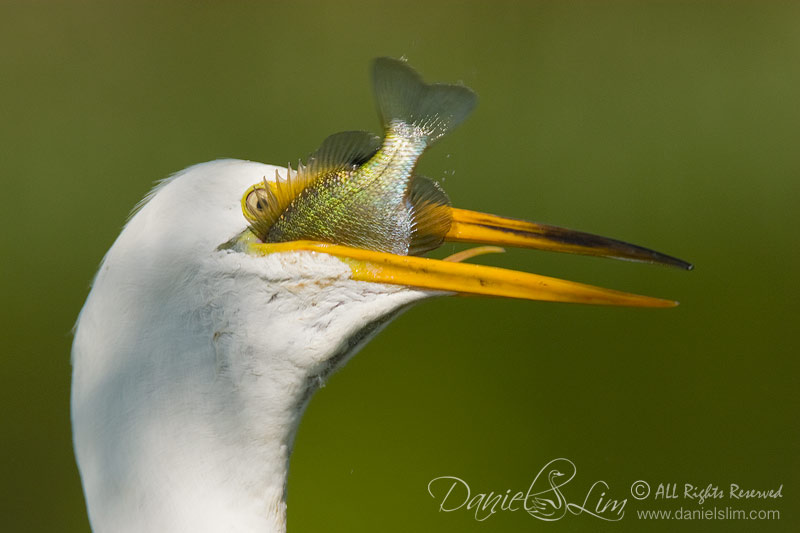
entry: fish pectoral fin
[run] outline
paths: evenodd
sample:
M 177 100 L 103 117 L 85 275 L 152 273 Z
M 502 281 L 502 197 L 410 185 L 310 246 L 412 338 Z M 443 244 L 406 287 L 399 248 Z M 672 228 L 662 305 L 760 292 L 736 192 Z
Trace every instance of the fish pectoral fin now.
M 452 210 L 449 198 L 443 189 L 435 182 L 422 176 L 414 175 L 411 182 L 408 197 L 412 227 L 409 249 L 409 255 L 418 255 L 438 247 L 444 240 L 450 229 L 452 221 Z

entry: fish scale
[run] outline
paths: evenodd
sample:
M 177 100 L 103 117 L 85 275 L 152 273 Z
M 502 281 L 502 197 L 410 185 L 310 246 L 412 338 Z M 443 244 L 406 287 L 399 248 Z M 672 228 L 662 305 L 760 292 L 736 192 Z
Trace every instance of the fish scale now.
M 475 93 L 463 86 L 424 83 L 419 75 L 401 60 L 380 57 L 374 64 L 373 75 L 375 93 L 384 126 L 384 138 L 379 148 L 374 145 L 376 139 L 366 132 L 345 132 L 329 136 L 310 158 L 308 166 L 288 175 L 274 187 L 287 189 L 277 194 L 266 193 L 269 184 L 257 185 L 245 195 L 245 214 L 251 222 L 252 231 L 264 242 L 285 242 L 297 240 L 314 240 L 403 255 L 422 253 L 440 245 L 450 228 L 449 210 L 436 208 L 449 205 L 449 199 L 441 188 L 414 172 L 419 159 L 429 146 L 464 120 L 476 103 Z M 263 195 L 262 202 L 248 202 L 248 195 Z

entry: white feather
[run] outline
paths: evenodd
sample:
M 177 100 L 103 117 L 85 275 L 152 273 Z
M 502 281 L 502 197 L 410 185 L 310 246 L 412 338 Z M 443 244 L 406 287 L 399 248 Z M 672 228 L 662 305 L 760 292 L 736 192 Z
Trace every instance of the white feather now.
M 305 405 L 320 381 L 349 357 L 399 311 L 433 292 L 349 280 L 350 268 L 330 255 L 297 252 L 259 257 L 217 248 L 247 227 L 239 202 L 248 186 L 275 175 L 276 167 L 245 161 L 223 160 L 193 166 L 161 183 L 130 220 L 103 261 L 77 324 L 73 349 L 72 411 L 75 448 L 93 532 L 285 532 L 285 484 L 293 438 Z

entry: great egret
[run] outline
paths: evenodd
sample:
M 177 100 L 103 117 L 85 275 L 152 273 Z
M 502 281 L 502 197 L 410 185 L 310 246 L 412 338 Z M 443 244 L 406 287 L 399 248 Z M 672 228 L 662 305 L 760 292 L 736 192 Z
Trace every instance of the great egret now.
M 403 112 L 383 105 L 386 138 L 380 152 L 355 154 L 339 136 L 339 155 L 319 151 L 308 167 L 290 174 L 286 168 L 239 160 L 222 160 L 192 166 L 159 184 L 143 201 L 105 257 L 78 321 L 73 348 L 72 412 L 75 450 L 94 532 L 285 532 L 286 480 L 293 440 L 304 408 L 321 381 L 338 368 L 395 316 L 415 302 L 440 294 L 459 293 L 601 304 L 667 307 L 675 302 L 632 295 L 524 273 L 407 255 L 445 240 L 522 246 L 689 266 L 679 260 L 621 242 L 563 229 L 450 208 L 442 191 L 427 182 L 428 202 L 414 203 L 414 164 L 426 146 L 415 142 L 432 141 L 443 120 L 453 119 L 455 111 L 436 114 L 437 106 L 470 97 L 467 89 L 424 85 L 410 69 L 388 59 L 376 63 L 376 90 L 392 92 L 391 75 L 416 88 L 393 96 L 418 107 L 400 122 L 413 142 L 391 133 Z M 311 195 L 311 174 L 328 157 L 348 164 L 328 173 L 346 185 L 371 160 L 389 188 L 364 185 L 357 201 L 335 188 L 304 206 L 305 217 L 285 217 L 280 239 L 258 234 L 287 213 L 265 213 L 263 208 Z M 332 235 L 319 236 L 319 218 L 329 202 L 348 209 Z M 435 211 L 439 221 L 422 231 L 422 216 Z M 434 111 L 416 123 L 426 104 Z M 393 194 L 391 217 L 383 204 Z M 372 236 L 365 243 L 357 240 L 366 232 Z M 386 235 L 394 219 L 400 227 Z M 301 224 L 311 224 L 311 229 L 295 231 Z

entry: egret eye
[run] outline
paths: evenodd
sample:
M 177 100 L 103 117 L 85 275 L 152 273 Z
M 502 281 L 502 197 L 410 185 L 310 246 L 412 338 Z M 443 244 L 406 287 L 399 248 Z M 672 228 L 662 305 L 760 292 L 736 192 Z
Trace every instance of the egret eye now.
M 267 191 L 261 188 L 254 188 L 248 195 L 245 201 L 245 207 L 253 217 L 257 217 L 262 214 L 265 213 L 269 206 L 269 199 Z

